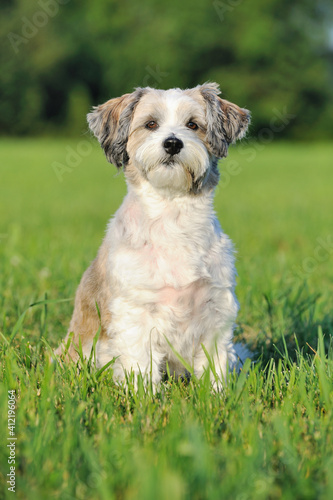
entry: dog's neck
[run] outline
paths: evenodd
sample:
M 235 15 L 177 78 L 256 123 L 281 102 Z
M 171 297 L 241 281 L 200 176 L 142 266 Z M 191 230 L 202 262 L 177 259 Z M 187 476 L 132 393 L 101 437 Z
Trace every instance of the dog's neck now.
M 214 212 L 213 205 L 214 190 L 209 191 L 204 191 L 199 194 L 193 194 L 162 190 L 157 190 L 147 181 L 142 181 L 139 186 L 134 186 L 128 183 L 128 193 L 127 197 L 130 204 L 134 203 L 137 206 L 142 210 L 146 217 L 150 219 L 168 218 L 168 214 L 172 219 L 176 213 L 192 216 L 194 219 L 194 214 L 199 212 L 209 217 Z
M 199 242 L 201 247 L 209 247 L 216 236 L 221 230 L 213 209 L 213 192 L 203 194 L 199 196 L 187 195 L 169 198 L 163 196 L 148 184 L 139 186 L 129 186 L 128 192 L 121 206 L 111 221 L 109 235 L 112 235 L 113 245 L 115 241 L 137 249 L 144 247 L 147 242 L 172 248 L 178 251 L 181 246 L 187 245 L 190 241 Z

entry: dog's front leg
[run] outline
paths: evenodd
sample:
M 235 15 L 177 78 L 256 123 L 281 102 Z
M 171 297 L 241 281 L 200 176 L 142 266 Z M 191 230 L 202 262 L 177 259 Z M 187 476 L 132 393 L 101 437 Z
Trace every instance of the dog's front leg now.
M 109 359 L 116 358 L 113 367 L 113 372 L 114 378 L 120 382 L 127 381 L 133 383 L 135 388 L 137 388 L 139 378 L 141 377 L 145 387 L 151 383 L 154 389 L 160 383 L 161 379 L 161 368 L 163 364 L 164 356 L 158 352 L 149 335 L 145 335 L 141 328 L 128 328 L 127 330 L 111 335 L 110 339 L 106 341 L 104 345 L 100 347 L 100 364 L 106 363 L 106 354 Z

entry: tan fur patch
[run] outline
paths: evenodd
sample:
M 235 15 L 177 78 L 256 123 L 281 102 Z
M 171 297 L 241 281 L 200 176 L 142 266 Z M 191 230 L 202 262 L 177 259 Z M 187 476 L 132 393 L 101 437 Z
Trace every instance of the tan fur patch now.
M 76 293 L 74 311 L 64 343 L 68 341 L 70 333 L 74 333 L 73 340 L 68 352 L 69 357 L 77 361 L 78 355 L 75 349 L 79 344 L 80 337 L 84 356 L 89 356 L 94 336 L 95 336 L 101 326 L 99 338 L 101 342 L 106 336 L 107 327 L 111 321 L 111 315 L 109 312 L 109 307 L 111 296 L 107 278 L 107 246 L 105 240 L 100 248 L 97 256 L 88 269 L 84 273 Z M 64 352 L 64 346 L 62 345 L 54 352 L 59 355 Z M 99 320 L 96 304 L 97 302 L 101 317 L 101 321 Z

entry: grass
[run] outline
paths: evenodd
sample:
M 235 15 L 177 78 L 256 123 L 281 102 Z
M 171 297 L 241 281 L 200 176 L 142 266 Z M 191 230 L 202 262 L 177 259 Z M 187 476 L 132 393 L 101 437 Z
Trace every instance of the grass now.
M 8 390 L 16 390 L 16 497 L 23 500 L 56 499 L 128 500 L 173 499 L 333 499 L 333 352 L 331 340 L 333 333 L 332 300 L 333 285 L 332 180 L 331 162 L 333 147 L 327 144 L 248 144 L 241 149 L 234 148 L 222 167 L 222 181 L 216 195 L 216 209 L 223 227 L 233 240 L 237 251 L 238 286 L 237 293 L 241 305 L 236 336 L 248 342 L 257 353 L 258 363 L 246 364 L 239 378 L 232 373 L 224 393 L 211 392 L 207 377 L 187 383 L 168 381 L 154 394 L 140 384 L 138 391 L 114 385 L 111 370 L 96 372 L 85 362 L 80 372 L 70 366 L 64 368 L 48 362 L 48 354 L 65 334 L 72 310 L 74 291 L 83 271 L 94 257 L 104 233 L 107 220 L 120 204 L 125 192 L 124 180 L 105 161 L 99 148 L 82 137 L 89 154 L 65 159 L 78 149 L 79 140 L 1 140 L 0 148 L 2 158 L 0 195 L 0 263 L 1 267 L 0 378 L 0 498 L 14 498 L 6 483 L 9 470 L 7 440 Z M 68 167 L 60 182 L 52 166 L 54 160 Z M 31 308 L 21 317 L 29 305 L 38 301 L 45 302 Z

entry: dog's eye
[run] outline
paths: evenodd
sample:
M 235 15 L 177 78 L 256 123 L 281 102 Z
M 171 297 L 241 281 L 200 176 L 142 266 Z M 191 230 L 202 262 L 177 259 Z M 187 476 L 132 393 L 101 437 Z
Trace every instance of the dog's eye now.
M 198 125 L 195 122 L 189 121 L 186 126 L 192 130 L 196 130 L 198 129 Z
M 155 121 L 149 121 L 145 126 L 146 128 L 151 129 L 155 129 L 159 126 L 158 125 Z

